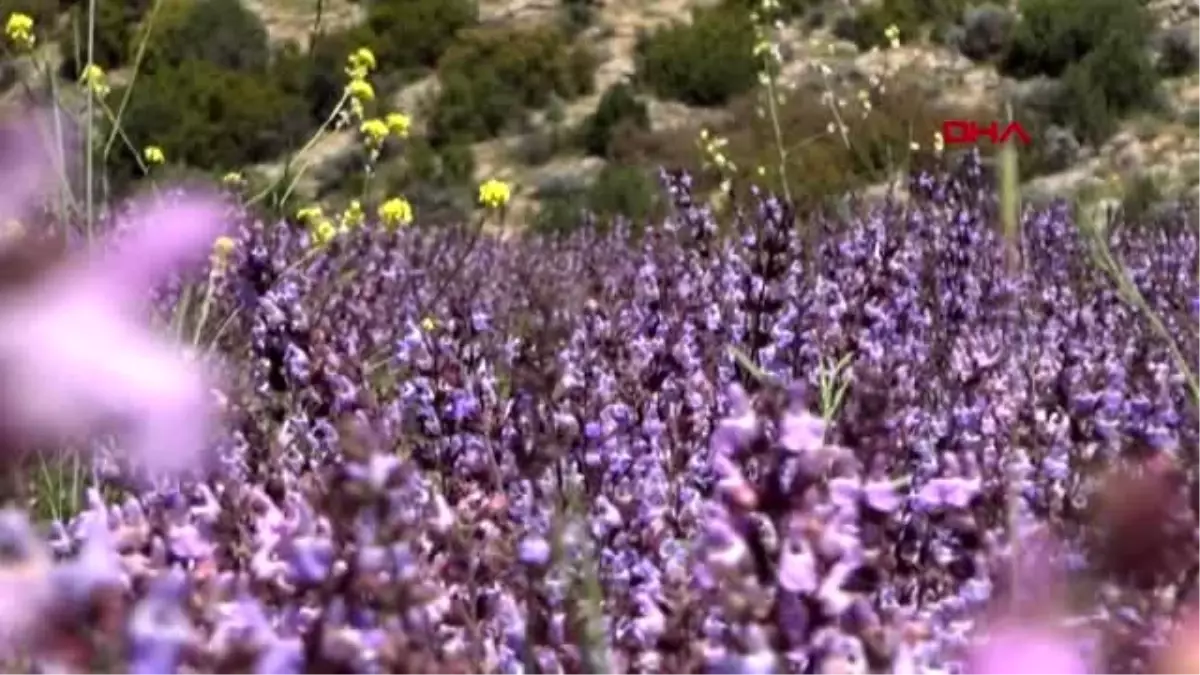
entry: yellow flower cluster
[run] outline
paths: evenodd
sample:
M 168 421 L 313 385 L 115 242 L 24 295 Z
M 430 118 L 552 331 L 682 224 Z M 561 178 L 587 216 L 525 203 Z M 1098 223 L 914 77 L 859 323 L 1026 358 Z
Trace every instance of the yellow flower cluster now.
M 225 174 L 222 178 L 222 183 L 227 186 L 232 187 L 239 187 L 244 184 L 245 180 L 241 173 L 234 171 Z
M 363 121 L 360 125 L 359 130 L 361 135 L 363 136 L 364 142 L 369 148 L 376 149 L 382 146 L 389 133 L 389 129 L 384 121 L 377 118 L 373 118 Z
M 347 60 L 346 74 L 352 80 L 364 80 L 377 66 L 377 61 L 372 51 L 365 47 L 360 47 L 350 54 Z
M 346 95 L 349 100 L 351 118 L 362 119 L 364 115 L 364 104 L 375 99 L 374 87 L 367 81 L 367 77 L 376 67 L 376 59 L 373 53 L 367 47 L 360 47 L 350 54 L 347 59 L 347 65 L 345 71 L 349 79 L 346 89 Z
M 107 96 L 111 90 L 108 84 L 105 72 L 98 66 L 94 64 L 88 64 L 83 70 L 79 79 L 80 84 L 93 94 L 96 98 L 103 98 Z
M 151 145 L 144 148 L 143 153 L 143 160 L 149 165 L 160 165 L 165 163 L 165 155 L 163 151 L 160 147 Z
M 501 208 L 507 204 L 511 198 L 511 186 L 504 182 L 494 179 L 489 179 L 480 185 L 479 189 L 478 200 L 481 205 L 490 209 L 497 209 Z
M 342 213 L 339 218 L 342 231 L 346 231 L 361 226 L 365 220 L 365 215 L 360 201 L 356 199 L 350 201 L 347 207 Z
M 227 236 L 220 236 L 214 241 L 211 259 L 213 275 L 222 275 L 228 263 L 230 257 L 236 248 L 236 242 L 231 238 Z
M 706 160 L 723 175 L 728 175 L 737 171 L 737 165 L 728 158 L 724 151 L 728 144 L 728 140 L 722 137 L 712 135 L 708 129 L 702 129 L 700 136 L 700 146 Z
M 900 46 L 900 29 L 895 24 L 891 24 L 884 30 L 884 36 L 893 50 Z
M 25 13 L 15 12 L 8 16 L 5 27 L 5 34 L 10 43 L 19 50 L 24 51 L 31 50 L 36 44 L 36 38 L 33 32 L 34 24 L 33 19 Z
M 390 229 L 394 229 L 398 227 L 410 224 L 413 220 L 413 211 L 410 203 L 404 198 L 399 197 L 388 199 L 379 207 L 378 214 L 381 222 Z
M 330 218 L 325 215 L 320 206 L 311 206 L 300 209 L 296 215 L 298 219 L 309 228 L 314 246 L 322 246 L 329 243 L 339 234 L 338 229 Z
M 359 129 L 367 147 L 374 151 L 380 149 L 388 137 L 403 139 L 408 137 L 411 126 L 411 118 L 403 113 L 390 113 L 384 119 L 374 118 L 364 120 L 360 125 Z
M 411 126 L 411 117 L 402 113 L 394 112 L 388 114 L 385 118 L 385 123 L 391 135 L 398 138 L 403 139 L 408 137 Z

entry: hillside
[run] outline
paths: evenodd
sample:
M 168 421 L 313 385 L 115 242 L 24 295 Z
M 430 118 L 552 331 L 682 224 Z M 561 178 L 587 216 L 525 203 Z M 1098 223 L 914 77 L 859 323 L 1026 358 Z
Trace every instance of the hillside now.
M 647 206 L 645 183 L 659 164 L 702 170 L 703 155 L 696 142 L 704 128 L 729 141 L 727 153 L 741 174 L 771 167 L 776 142 L 753 118 L 762 87 L 721 81 L 747 77 L 731 66 L 709 64 L 691 50 L 684 34 L 654 62 L 662 72 L 691 69 L 704 74 L 675 82 L 638 71 L 638 41 L 665 28 L 689 23 L 695 11 L 731 12 L 751 6 L 749 0 L 482 0 L 462 19 L 426 0 L 240 0 L 261 29 L 276 64 L 288 49 L 287 74 L 265 65 L 267 76 L 277 79 L 338 76 L 337 62 L 357 43 L 383 45 L 396 69 L 381 68 L 375 79 L 380 108 L 412 115 L 414 137 L 382 155 L 369 186 L 347 176 L 361 174 L 361 145 L 354 125 L 324 135 L 291 163 L 310 167 L 296 184 L 295 202 L 317 199 L 335 202 L 359 191 L 374 200 L 396 190 L 420 192 L 417 201 L 439 206 L 464 203 L 468 183 L 496 176 L 516 185 L 510 222 L 527 222 L 551 208 L 604 207 L 597 200 Z M 905 1 L 790 0 L 767 35 L 781 57 L 773 85 L 789 99 L 778 107 L 784 141 L 802 146 L 788 161 L 803 190 L 834 193 L 851 186 L 877 192 L 918 153 L 928 153 L 939 121 L 956 114 L 980 119 L 998 116 L 1006 103 L 1018 103 L 1017 119 L 1036 133 L 1025 164 L 1031 194 L 1116 199 L 1130 195 L 1194 193 L 1198 182 L 1200 91 L 1196 67 L 1162 66 L 1167 59 L 1195 58 L 1198 5 L 1194 0 L 1155 0 L 1144 9 L 1150 25 L 1141 40 L 1162 77 L 1160 106 L 1121 105 L 1101 131 L 1072 128 L 1074 121 L 1093 126 L 1089 114 L 1050 112 L 1069 121 L 1030 118 L 1063 105 L 1051 99 L 1065 78 L 1014 72 L 1008 58 L 1019 14 L 998 6 L 950 1 L 950 16 L 928 16 L 907 24 L 894 44 L 882 35 L 863 34 L 906 15 Z M 536 94 L 516 102 L 493 97 L 485 108 L 512 106 L 493 121 L 477 111 L 447 113 L 443 85 L 456 59 L 475 59 L 488 39 L 516 48 L 512 63 L 523 64 L 520 45 L 544 39 L 547 52 L 527 63 L 555 60 L 556 50 L 586 51 L 591 63 L 541 71 L 523 85 Z M 313 82 L 302 81 L 289 105 L 314 108 L 312 120 L 292 130 L 288 105 L 261 100 L 262 120 L 249 115 L 234 125 L 272 125 L 271 113 L 288 120 L 270 142 L 254 143 L 255 161 L 233 168 L 221 153 L 193 151 L 183 141 L 154 137 L 172 132 L 157 121 L 128 131 L 133 143 L 170 145 L 168 154 L 216 171 L 242 168 L 252 180 L 278 179 L 290 155 L 308 137 L 334 101 L 312 100 Z M 601 152 L 580 147 L 579 136 L 605 95 L 623 82 L 632 82 L 633 109 L 644 106 L 644 119 L 621 118 Z M 152 3 L 145 0 L 115 11 L 142 26 L 119 31 L 125 58 L 115 58 L 109 77 L 115 86 L 130 80 L 132 57 Z M 161 18 L 184 16 L 193 2 L 227 4 L 239 0 L 163 0 L 149 44 L 183 34 Z M 57 35 L 48 35 L 38 54 L 56 64 L 76 49 L 68 43 L 71 7 L 61 2 Z M 133 102 L 156 95 L 175 99 L 146 104 L 156 110 L 214 94 L 135 84 Z M 476 83 L 458 84 L 458 99 L 493 95 Z M 856 176 L 861 154 L 886 156 Z M 254 49 L 241 36 L 216 49 Z M 325 98 L 336 97 L 338 82 L 320 82 Z M 600 198 L 587 195 L 598 176 L 606 186 Z M 729 177 L 706 172 L 708 189 Z M 316 77 L 304 60 L 326 62 Z M 742 35 L 718 35 L 719 43 L 741 40 Z M 409 54 L 399 45 L 426 40 Z M 233 24 L 216 23 L 220 31 L 234 35 Z M 234 77 L 224 87 L 251 86 Z M 737 61 L 718 49 L 714 60 Z M 567 88 L 544 96 L 546 86 Z M 316 35 L 318 52 L 308 52 Z

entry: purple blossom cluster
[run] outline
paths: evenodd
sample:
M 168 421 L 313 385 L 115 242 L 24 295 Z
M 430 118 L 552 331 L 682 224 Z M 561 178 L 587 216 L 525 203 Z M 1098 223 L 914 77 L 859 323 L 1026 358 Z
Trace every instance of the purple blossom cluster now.
M 400 673 L 720 672 L 724 673 L 1163 672 L 1194 665 L 1198 551 L 1197 404 L 1179 360 L 1197 363 L 1198 235 L 1194 213 L 1180 207 L 1153 223 L 1112 223 L 1101 235 L 1156 318 L 1160 331 L 1099 266 L 1065 203 L 1023 210 L 1020 243 L 1001 239 L 998 206 L 976 157 L 949 172 L 914 176 L 909 202 L 857 206 L 842 215 L 798 217 L 789 205 L 760 192 L 722 221 L 692 197 L 688 175 L 662 174 L 674 209 L 666 221 L 645 225 L 621 221 L 564 238 L 494 239 L 467 228 L 358 229 L 316 249 L 303 229 L 238 214 L 231 257 L 214 280 L 209 327 L 196 333 L 224 378 L 213 459 L 174 476 L 98 471 L 83 513 L 40 530 L 19 510 L 0 513 L 3 577 L 15 600 L 4 621 L 21 667 L 89 672 Z M 159 304 L 183 302 L 177 288 Z

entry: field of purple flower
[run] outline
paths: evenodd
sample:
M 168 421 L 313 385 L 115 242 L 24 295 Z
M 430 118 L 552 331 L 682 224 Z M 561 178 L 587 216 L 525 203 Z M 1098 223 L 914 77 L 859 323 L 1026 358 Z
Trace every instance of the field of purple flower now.
M 975 157 L 956 168 L 912 177 L 911 200 L 798 220 L 784 201 L 758 194 L 723 223 L 691 197 L 687 176 L 663 174 L 673 215 L 643 228 L 627 222 L 558 239 L 490 237 L 478 227 L 389 229 L 365 224 L 314 248 L 311 232 L 188 193 L 162 193 L 150 214 L 114 213 L 120 246 L 71 265 L 35 260 L 36 236 L 10 243 L 4 255 L 3 436 L 10 457 L 66 435 L 92 440 L 77 478 L 87 484 L 82 510 L 59 506 L 42 523 L 19 504 L 0 515 L 6 605 L 0 616 L 12 669 L 60 672 L 542 672 L 1195 672 L 1198 544 L 1196 352 L 1198 241 L 1195 213 L 1182 206 L 1153 223 L 1079 224 L 1066 204 L 1022 211 L 1019 241 L 1001 237 L 1002 207 Z M 136 321 L 139 295 L 160 279 L 168 282 L 154 303 L 177 320 L 168 329 L 191 347 L 187 360 Z M 170 275 L 223 229 L 227 233 L 200 277 Z M 9 182 L 4 216 L 15 214 L 26 190 Z M 44 513 L 49 490 L 42 484 L 32 506 Z

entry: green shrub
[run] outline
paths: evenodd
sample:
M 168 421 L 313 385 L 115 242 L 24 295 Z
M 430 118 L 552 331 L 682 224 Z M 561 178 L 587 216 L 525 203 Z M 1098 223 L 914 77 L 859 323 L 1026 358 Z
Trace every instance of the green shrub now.
M 118 68 L 132 61 L 135 47 L 134 40 L 138 26 L 152 5 L 152 0 L 97 0 L 93 61 L 106 70 Z M 70 35 L 62 40 L 65 53 L 63 75 L 71 79 L 77 78 L 86 59 L 88 8 L 86 2 L 72 6 L 70 14 Z
M 1123 179 L 1122 184 L 1121 212 L 1126 223 L 1138 223 L 1149 222 L 1154 213 L 1155 209 L 1163 204 L 1167 197 L 1166 191 L 1153 174 L 1147 173 L 1140 173 Z
M 307 104 L 307 115 L 311 124 L 318 125 L 328 117 L 343 94 L 347 79 L 345 71 L 348 56 L 358 47 L 368 43 L 366 29 L 359 27 L 317 36 L 306 52 L 293 43 L 285 44 L 275 52 L 271 69 L 271 76 L 284 91 L 302 98 Z
M 642 167 L 611 164 L 602 169 L 588 190 L 587 207 L 594 213 L 604 218 L 610 218 L 620 215 L 635 221 L 648 217 L 657 206 L 660 192 L 659 187 L 653 177 Z
M 980 6 L 968 8 L 963 15 L 962 26 L 953 28 L 951 42 L 962 54 L 975 61 L 989 61 L 1002 55 L 1007 51 L 1011 38 L 1016 16 L 1006 7 L 996 4 L 988 3 Z
M 1120 34 L 1126 37 L 1123 43 L 1139 50 L 1145 49 L 1151 27 L 1147 11 L 1138 0 L 1090 0 L 1086 2 L 1073 2 L 1061 0 L 1022 0 L 1021 17 L 1017 23 L 1009 50 L 1001 64 L 1002 71 L 1008 75 L 1024 78 L 1039 75 L 1061 77 L 1071 65 L 1078 63 L 1112 36 Z
M 1158 75 L 1144 50 L 1138 47 L 1132 34 L 1119 32 L 1111 35 L 1079 62 L 1069 67 L 1062 78 L 1062 89 L 1054 111 L 1054 121 L 1073 128 L 1083 139 L 1095 144 L 1103 142 L 1115 129 L 1120 119 L 1135 111 L 1154 109 L 1160 101 Z
M 1179 26 L 1167 31 L 1159 37 L 1157 48 L 1157 68 L 1164 77 L 1177 77 L 1197 73 L 1197 62 L 1200 57 L 1200 42 L 1197 38 L 1196 31 L 1191 27 Z
M 532 231 L 549 234 L 568 234 L 585 225 L 587 214 L 595 218 L 597 226 L 607 226 L 614 217 L 624 217 L 630 220 L 636 230 L 661 207 L 660 191 L 657 182 L 645 169 L 636 165 L 608 165 L 587 185 L 579 185 L 570 180 L 552 184 L 539 190 L 539 205 L 532 224 Z
M 778 0 L 777 17 L 785 20 L 803 16 L 810 10 L 817 9 L 823 4 L 821 0 Z M 762 0 L 724 0 L 722 4 L 727 8 L 747 13 L 754 12 L 760 12 L 763 4 Z
M 611 86 L 602 96 L 595 111 L 584 120 L 580 130 L 581 145 L 589 155 L 601 157 L 611 157 L 614 135 L 624 128 L 642 130 L 650 129 L 650 122 L 646 104 L 638 98 L 634 89 L 630 84 L 622 82 Z
M 222 69 L 205 61 L 188 61 L 175 68 L 161 68 L 138 79 L 122 122 L 127 135 L 137 146 L 154 145 L 162 147 L 169 161 L 186 164 L 205 170 L 222 171 L 271 160 L 302 142 L 308 127 L 304 113 L 304 102 L 296 96 L 285 93 L 268 79 L 237 71 Z M 134 160 L 122 152 L 116 170 L 118 180 L 136 176 Z M 113 96 L 121 97 L 124 92 L 116 91 Z
M 369 45 L 375 53 L 380 69 L 398 71 L 435 66 L 462 30 L 475 26 L 478 22 L 478 8 L 475 0 L 376 0 L 368 4 L 366 24 L 371 40 Z
M 724 7 L 695 10 L 691 24 L 678 23 L 658 30 L 640 41 L 637 48 L 638 78 L 660 97 L 698 106 L 719 106 L 754 86 L 760 63 L 753 53 L 755 37 L 748 13 Z
M 599 0 L 561 0 L 562 22 L 566 31 L 571 34 L 576 34 L 589 27 L 593 24 L 600 5 Z
M 465 142 L 494 137 L 523 118 L 528 111 L 545 107 L 556 97 L 569 100 L 590 92 L 596 61 L 584 47 L 573 46 L 565 32 L 556 27 L 489 27 L 469 31 L 445 53 L 438 66 L 442 87 L 429 127 L 431 138 L 439 145 L 454 139 Z
M 177 68 L 188 62 L 203 61 L 223 69 L 235 70 L 251 73 L 264 73 L 270 61 L 270 47 L 267 30 L 259 17 L 239 0 L 168 0 L 156 17 L 142 65 L 145 71 Z
M 840 37 L 853 41 L 862 49 L 886 45 L 887 41 L 885 34 L 888 28 L 893 25 L 899 29 L 901 41 L 910 41 L 921 37 L 928 28 L 936 34 L 943 34 L 960 21 L 966 8 L 971 4 L 971 0 L 883 0 L 863 8 L 856 16 L 840 25 L 836 32 Z

